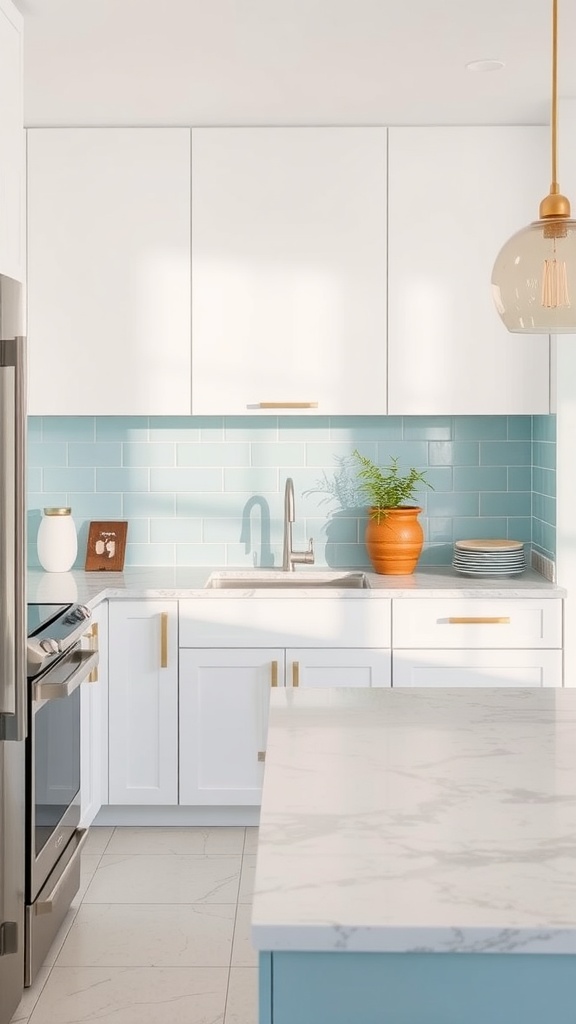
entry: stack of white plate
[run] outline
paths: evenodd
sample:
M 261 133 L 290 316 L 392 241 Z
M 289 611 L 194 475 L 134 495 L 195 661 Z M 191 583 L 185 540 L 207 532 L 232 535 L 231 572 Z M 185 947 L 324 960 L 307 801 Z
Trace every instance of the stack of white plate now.
M 509 576 L 521 573 L 526 568 L 523 542 L 504 539 L 472 539 L 455 541 L 452 565 L 457 572 L 470 576 L 485 577 L 498 577 Z

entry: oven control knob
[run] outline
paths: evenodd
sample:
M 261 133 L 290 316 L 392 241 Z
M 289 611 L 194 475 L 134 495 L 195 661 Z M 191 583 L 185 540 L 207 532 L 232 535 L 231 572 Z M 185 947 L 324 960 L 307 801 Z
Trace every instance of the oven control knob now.
M 59 653 L 59 647 L 58 642 L 52 639 L 44 639 L 39 642 L 40 647 L 46 654 Z

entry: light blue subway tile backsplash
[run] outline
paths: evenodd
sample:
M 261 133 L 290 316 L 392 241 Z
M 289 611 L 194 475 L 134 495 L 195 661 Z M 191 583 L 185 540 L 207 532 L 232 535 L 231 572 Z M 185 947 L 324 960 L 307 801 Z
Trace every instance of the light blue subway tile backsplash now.
M 68 465 L 79 467 L 107 467 L 120 466 L 122 462 L 122 445 L 118 442 L 107 442 L 79 443 L 75 440 L 68 443 Z
M 200 441 L 195 443 L 177 443 L 176 448 L 176 464 L 180 467 L 244 467 L 250 464 L 251 451 L 248 442 L 238 443 L 212 442 Z
M 439 440 L 443 440 L 448 441 L 453 439 L 452 418 L 439 416 L 421 417 L 414 416 L 406 419 L 404 425 L 403 436 L 405 440 L 426 440 L 430 441 Z
M 306 445 L 303 441 L 299 442 L 279 442 L 273 446 L 264 443 L 256 442 L 251 445 L 251 464 L 255 467 L 290 467 L 306 465 Z
M 433 490 L 422 485 L 414 497 L 423 510 L 421 521 L 426 535 L 421 565 L 449 565 L 454 540 L 469 537 L 510 537 L 520 539 L 551 559 L 555 559 L 556 423 L 554 416 L 318 417 L 302 415 L 291 417 L 31 417 L 28 424 L 28 522 L 30 563 L 37 566 L 36 535 L 43 506 L 70 504 L 79 534 L 78 567 L 83 567 L 89 521 L 96 519 L 128 520 L 127 565 L 274 566 L 281 565 L 285 478 L 293 477 L 297 511 L 293 532 L 295 547 L 305 547 L 312 536 L 318 566 L 367 568 L 369 564 L 363 540 L 367 505 L 361 494 L 353 452 L 356 448 L 383 467 L 396 457 L 403 472 L 413 466 L 424 471 Z
M 480 515 L 489 517 L 504 516 L 508 517 L 513 516 L 517 517 L 522 515 L 523 511 L 527 511 L 530 507 L 531 496 L 531 492 L 508 491 L 510 492 L 484 492 L 480 494 Z
M 533 439 L 535 442 L 544 441 L 556 443 L 556 434 L 557 421 L 555 415 L 541 415 L 533 417 Z
M 430 465 L 463 466 L 479 466 L 479 442 L 431 441 L 429 445 L 428 461 Z
M 328 440 L 332 437 L 336 440 L 341 439 L 334 435 L 335 424 L 340 423 L 346 424 L 350 422 L 348 418 L 339 419 L 324 417 L 314 417 L 313 429 L 311 430 L 310 416 L 295 416 L 289 417 L 279 417 L 277 424 L 277 441 L 285 442 L 309 441 L 312 434 L 316 441 Z M 252 440 L 261 442 L 267 439 L 260 432 Z M 347 432 L 342 439 L 347 439 Z
M 506 491 L 508 487 L 508 466 L 476 466 L 472 467 L 460 466 L 454 466 L 454 490 L 458 492 L 473 492 L 480 493 L 484 491 Z
M 42 485 L 47 491 L 82 492 L 95 493 L 95 469 L 85 468 L 63 467 L 65 468 L 44 468 L 43 473 L 43 480 Z
M 508 425 L 507 440 L 532 440 L 532 417 L 528 416 L 520 416 L 512 417 L 507 417 Z
M 548 442 L 538 442 L 533 443 L 534 460 L 534 464 L 542 468 L 553 469 L 555 466 L 555 444 Z
M 63 467 L 68 465 L 68 445 L 64 442 L 47 442 L 29 441 L 28 446 L 27 455 L 28 465 L 31 467 Z
M 131 442 L 126 440 L 122 446 L 122 465 L 126 467 L 141 467 L 145 468 L 156 467 L 173 467 L 176 463 L 176 446 L 172 443 L 149 442 L 139 438 Z
M 510 466 L 508 469 L 508 490 L 527 491 L 532 491 L 532 466 Z
M 44 417 L 42 421 L 41 431 L 43 442 L 58 441 L 68 442 L 72 439 L 77 442 L 95 442 L 95 417 L 80 417 L 54 418 Z
M 30 447 L 33 442 L 42 442 L 42 417 L 36 416 L 29 416 L 27 434 L 28 446 Z M 58 418 L 56 422 L 61 423 L 66 422 L 69 418 Z
M 219 468 L 190 468 L 178 467 L 173 469 L 167 468 L 151 468 L 150 473 L 150 491 L 165 493 L 216 491 L 223 486 L 223 470 Z
M 512 465 L 531 465 L 532 459 L 532 445 L 530 441 L 521 441 L 495 442 L 485 441 L 480 444 L 480 463 L 485 466 Z
M 154 543 L 200 543 L 204 540 L 208 539 L 205 535 L 205 530 L 202 519 L 172 517 L 174 518 L 154 518 L 149 521 L 149 527 L 150 541 Z M 206 524 L 212 521 L 207 519 Z
M 454 417 L 454 439 L 459 441 L 470 440 L 475 441 L 498 440 L 504 441 L 508 439 L 508 416 L 472 416 L 468 417 Z
M 149 417 L 139 417 L 127 416 L 125 417 L 99 417 L 95 419 L 94 437 L 97 442 L 123 441 L 133 443 L 139 441 L 147 441 L 149 437 Z M 69 420 L 57 418 L 53 421 L 65 425 Z
M 148 491 L 150 482 L 150 472 L 148 468 L 142 467 L 96 468 L 96 492 L 116 492 L 123 493 Z

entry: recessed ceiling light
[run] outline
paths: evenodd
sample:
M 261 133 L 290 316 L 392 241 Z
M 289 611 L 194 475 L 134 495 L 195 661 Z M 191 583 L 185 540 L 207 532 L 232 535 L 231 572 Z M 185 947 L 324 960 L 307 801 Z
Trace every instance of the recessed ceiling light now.
M 467 70 L 473 72 L 489 72 L 501 70 L 505 67 L 505 63 L 503 61 L 496 59 L 483 59 L 470 62 L 465 65 Z

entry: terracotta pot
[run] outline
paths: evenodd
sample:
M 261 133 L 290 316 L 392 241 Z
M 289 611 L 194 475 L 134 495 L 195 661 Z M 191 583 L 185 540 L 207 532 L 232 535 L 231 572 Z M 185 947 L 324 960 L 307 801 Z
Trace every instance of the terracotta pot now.
M 365 540 L 367 551 L 375 571 L 387 575 L 407 575 L 413 572 L 423 547 L 424 535 L 418 516 L 423 510 L 419 507 L 401 507 L 388 509 L 385 515 L 381 515 L 379 520 L 372 518 L 373 508 L 369 508 L 369 517 L 366 525 Z

